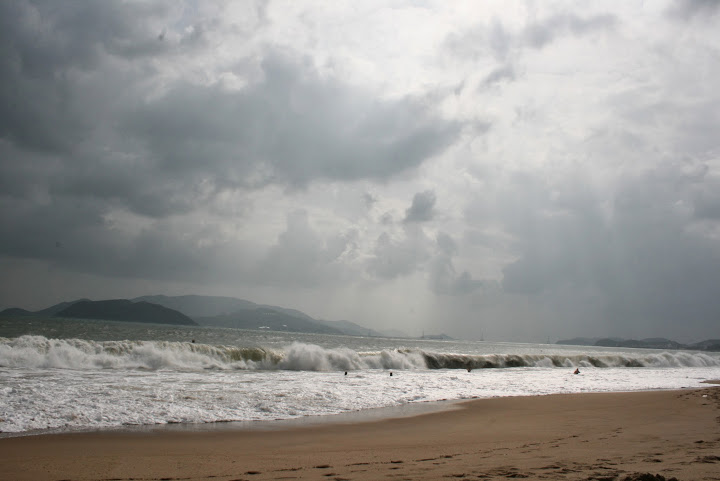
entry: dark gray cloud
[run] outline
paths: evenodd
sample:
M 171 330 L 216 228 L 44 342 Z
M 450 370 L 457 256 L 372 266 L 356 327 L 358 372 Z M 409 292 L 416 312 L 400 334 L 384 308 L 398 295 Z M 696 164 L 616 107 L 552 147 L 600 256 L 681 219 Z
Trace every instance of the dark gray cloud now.
M 377 201 L 377 198 L 369 192 L 365 192 L 364 194 L 363 192 L 362 198 L 367 209 L 371 208 Z
M 93 90 L 102 90 L 108 95 L 116 82 L 110 77 L 93 79 L 89 83 L 100 82 L 93 88 L 84 91 L 86 80 L 97 72 L 103 75 L 101 68 L 108 57 L 117 56 L 126 58 L 161 54 L 167 47 L 167 43 L 157 42 L 157 32 L 150 26 L 167 16 L 172 4 L 158 2 L 146 5 L 109 2 L 79 2 L 61 3 L 49 1 L 28 2 L 8 1 L 0 5 L 0 138 L 8 139 L 24 149 L 68 153 L 75 144 L 87 140 L 87 134 L 94 128 L 100 106 L 93 105 L 96 101 L 108 102 L 93 96 Z M 110 85 L 101 85 L 108 80 Z
M 155 70 L 152 63 L 156 59 L 188 52 L 200 28 L 191 28 L 185 36 L 174 36 L 158 43 L 158 26 L 173 17 L 174 2 L 145 4 L 139 3 L 126 4 L 105 2 L 14 2 L 0 4 L 0 50 L 0 147 L 6 155 L 0 166 L 3 179 L 18 196 L 40 191 L 59 206 L 66 204 L 62 198 L 96 199 L 102 209 L 114 204 L 123 204 L 141 214 L 160 216 L 174 211 L 187 210 L 194 200 L 192 184 L 183 177 L 168 180 L 151 160 L 140 157 L 131 139 L 122 139 L 114 127 L 130 99 L 145 92 L 142 86 Z
M 350 268 L 340 261 L 343 256 L 352 256 L 357 247 L 356 244 L 357 232 L 353 231 L 338 234 L 328 239 L 323 239 L 310 224 L 307 212 L 303 210 L 298 210 L 288 214 L 286 228 L 278 237 L 277 241 L 258 264 L 254 266 L 252 274 L 246 277 L 255 285 L 282 285 L 309 287 L 323 286 L 331 282 L 343 281 Z
M 459 134 L 460 123 L 440 119 L 426 98 L 408 95 L 386 100 L 327 75 L 320 75 L 311 62 L 265 46 L 255 59 L 239 61 L 232 72 L 248 80 L 245 88 L 231 89 L 221 82 L 195 83 L 162 76 L 163 64 L 203 51 L 219 19 L 184 19 L 184 7 L 173 2 L 143 3 L 70 2 L 10 2 L 0 3 L 0 178 L 3 224 L 13 226 L 0 236 L 0 255 L 47 260 L 83 272 L 164 279 L 175 276 L 201 278 L 203 272 L 229 270 L 210 249 L 200 248 L 194 234 L 174 235 L 165 219 L 213 208 L 215 200 L 225 192 L 247 192 L 272 184 L 302 188 L 317 180 L 383 180 L 412 169 L 447 147 Z M 126 212 L 155 221 L 138 231 L 118 231 L 107 219 L 112 212 Z M 294 248 L 302 250 L 304 236 L 281 238 L 270 262 L 289 261 Z M 350 240 L 329 241 L 323 253 L 306 252 L 306 261 L 328 255 Z M 275 264 L 262 279 L 273 283 L 277 272 L 290 272 Z M 236 279 L 243 276 L 235 272 L 218 276 Z M 62 240 L 63 251 L 47 248 Z M 243 261 L 235 268 L 252 269 Z
M 494 57 L 499 62 L 505 62 L 510 54 L 515 42 L 513 35 L 509 32 L 498 19 L 494 19 L 490 25 L 478 25 L 466 31 L 460 32 L 452 32 L 444 41 L 444 50 L 450 52 L 454 55 L 471 60 L 477 60 L 487 55 Z
M 539 20 L 528 21 L 523 28 L 517 31 L 509 31 L 498 19 L 494 19 L 489 25 L 479 25 L 464 32 L 450 34 L 445 40 L 444 45 L 445 50 L 459 57 L 475 61 L 491 56 L 501 65 L 505 65 L 513 59 L 513 52 L 527 47 L 541 49 L 557 40 L 568 36 L 581 37 L 595 32 L 611 30 L 617 26 L 619 21 L 613 14 L 601 14 L 584 17 L 573 13 L 561 13 Z
M 420 269 L 431 255 L 431 244 L 421 229 L 415 226 L 407 226 L 404 230 L 402 236 L 392 237 L 386 232 L 382 233 L 376 241 L 371 258 L 367 261 L 366 268 L 371 275 L 379 279 L 390 280 L 409 275 Z
M 683 337 L 683 329 L 706 329 L 716 321 L 720 306 L 720 258 L 714 237 L 689 229 L 694 217 L 692 200 L 700 190 L 720 187 L 715 180 L 695 177 L 675 166 L 659 166 L 644 175 L 625 180 L 617 189 L 610 203 L 604 197 L 596 197 L 587 183 L 576 178 L 564 185 L 541 186 L 534 180 L 525 179 L 516 189 L 526 191 L 522 204 L 507 204 L 504 219 L 519 221 L 506 224 L 519 243 L 520 257 L 505 268 L 502 286 L 506 293 L 541 299 L 559 292 L 593 293 L 601 301 L 594 306 L 600 310 L 587 318 L 599 318 L 611 332 L 623 332 L 629 325 Z M 548 194 L 533 196 L 532 192 Z
M 462 333 L 478 335 L 479 316 L 509 337 L 554 330 L 571 335 L 667 335 L 712 332 L 720 311 L 718 140 L 720 104 L 712 79 L 717 77 L 717 34 L 710 26 L 720 10 L 717 2 L 679 1 L 657 11 L 625 2 L 607 5 L 608 13 L 590 11 L 586 5 L 503 8 L 460 13 L 449 3 L 421 39 L 369 25 L 361 14 L 339 31 L 324 6 L 303 5 L 302 20 L 267 3 L 24 1 L 0 2 L 0 223 L 0 264 L 11 266 L 32 292 L 33 279 L 54 272 L 45 286 L 60 284 L 64 274 L 86 286 L 105 280 L 112 286 L 207 286 L 206 294 L 246 286 L 269 299 L 306 288 L 307 304 L 323 305 L 329 288 L 355 300 L 375 322 L 385 322 L 383 301 L 393 302 L 398 317 L 423 297 L 424 306 L 405 322 L 428 322 L 441 318 Z M 383 11 L 399 25 L 430 26 L 401 8 Z M 469 18 L 485 19 L 465 30 L 455 30 Z
M 18 156 L 24 151 L 44 146 L 53 159 L 36 156 L 28 160 L 51 168 L 30 169 L 19 162 L 2 166 L 7 177 L 17 176 L 12 170 L 23 170 L 26 182 L 48 185 L 54 194 L 90 196 L 123 206 L 142 215 L 159 217 L 188 211 L 219 192 L 229 189 L 254 189 L 273 183 L 300 186 L 317 179 L 355 180 L 364 178 L 383 179 L 415 167 L 447 146 L 459 132 L 458 124 L 433 119 L 430 106 L 410 97 L 396 101 L 378 102 L 368 94 L 354 91 L 336 82 L 322 80 L 304 66 L 273 54 L 263 63 L 264 81 L 242 91 L 229 91 L 220 86 L 175 85 L 163 96 L 147 103 L 126 99 L 125 105 L 106 105 L 114 115 L 91 127 L 101 106 L 82 111 L 89 117 L 78 116 L 77 122 L 44 110 L 44 104 L 33 106 L 43 120 L 38 124 L 28 118 L 27 125 L 18 127 L 12 115 L 2 116 L 10 132 L 6 137 Z M 62 171 L 61 176 L 42 176 L 54 169 Z M 51 140 L 55 137 L 62 140 L 63 146 Z M 33 138 L 20 139 L 25 133 Z
M 515 70 L 512 65 L 506 65 L 499 67 L 491 72 L 484 78 L 482 82 L 482 86 L 485 87 L 491 86 L 505 81 L 511 82 L 516 79 L 516 74 Z
M 711 220 L 715 221 L 720 220 L 720 193 L 716 190 L 705 189 L 697 193 L 693 203 L 695 218 L 701 221 L 704 220 Z
M 457 135 L 460 125 L 434 118 L 433 107 L 420 98 L 407 97 L 384 102 L 333 79 L 320 76 L 309 63 L 292 59 L 290 55 L 269 50 L 261 64 L 261 79 L 240 92 L 229 90 L 218 84 L 168 83 L 164 94 L 148 100 L 148 80 L 158 71 L 152 62 L 169 61 L 203 46 L 204 33 L 215 27 L 212 19 L 198 20 L 179 33 L 158 38 L 168 22 L 176 20 L 175 3 L 131 4 L 79 2 L 63 5 L 52 2 L 3 2 L 1 6 L 0 53 L 0 136 L 18 151 L 42 151 L 55 156 L 51 162 L 64 164 L 67 175 L 52 187 L 59 193 L 73 192 L 117 199 L 141 214 L 155 216 L 185 210 L 198 199 L 188 194 L 201 181 L 210 179 L 216 189 L 243 187 L 251 188 L 270 183 L 302 185 L 318 178 L 333 179 L 384 178 L 419 165 L 423 160 L 445 148 Z M 140 62 L 124 66 L 112 60 L 118 58 Z M 153 178 L 152 189 L 145 185 L 146 178 Z M 156 205 L 174 197 L 168 205 Z
M 271 52 L 261 64 L 263 80 L 240 91 L 229 91 L 220 86 L 176 85 L 161 98 L 137 106 L 125 121 L 124 130 L 146 146 L 146 155 L 167 169 L 177 169 L 185 174 L 216 177 L 233 186 L 257 187 L 272 183 L 303 185 L 316 179 L 354 180 L 363 178 L 383 179 L 416 166 L 429 157 L 443 150 L 459 134 L 459 124 L 438 120 L 422 99 L 410 97 L 383 102 L 334 80 L 321 78 L 310 65 L 293 61 L 286 55 Z
M 427 191 L 416 193 L 413 198 L 412 204 L 406 211 L 404 222 L 408 223 L 419 222 L 426 222 L 432 220 L 434 213 L 435 204 L 437 199 L 433 190 L 427 190 Z
M 716 15 L 720 10 L 720 3 L 715 0 L 678 0 L 670 4 L 665 13 L 669 18 L 686 21 L 696 18 L 707 19 Z
M 538 22 L 528 25 L 525 29 L 522 35 L 525 43 L 535 48 L 542 48 L 551 43 L 557 38 L 569 34 L 576 36 L 582 36 L 597 31 L 602 31 L 615 27 L 618 22 L 615 16 L 608 14 L 596 15 L 588 17 L 582 17 L 572 14 L 558 14 Z
M 464 271 L 458 274 L 455 269 L 452 258 L 457 255 L 459 250 L 457 244 L 452 237 L 441 231 L 437 237 L 437 253 L 433 259 L 429 262 L 428 269 L 430 287 L 433 292 L 443 295 L 465 295 L 483 287 L 483 281 L 474 279 L 468 271 Z
M 501 61 L 505 60 L 508 56 L 512 47 L 512 35 L 505 29 L 500 21 L 496 19 L 494 19 L 487 33 L 487 40 L 492 52 L 497 60 Z

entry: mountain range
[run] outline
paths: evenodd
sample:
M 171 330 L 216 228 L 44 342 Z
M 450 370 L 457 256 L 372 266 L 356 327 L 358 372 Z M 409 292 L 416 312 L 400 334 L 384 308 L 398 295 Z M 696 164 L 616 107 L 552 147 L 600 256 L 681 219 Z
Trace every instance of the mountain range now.
M 175 296 L 153 295 L 133 298 L 95 301 L 84 299 L 60 303 L 34 312 L 19 308 L 11 308 L 0 311 L 0 317 L 47 317 L 92 319 L 182 325 L 214 326 L 256 330 L 263 329 L 277 331 L 381 337 L 410 337 L 403 332 L 390 330 L 381 331 L 370 329 L 346 320 L 332 321 L 316 319 L 299 310 L 277 306 L 256 303 L 242 299 L 230 297 L 192 295 Z M 712 339 L 690 344 L 684 344 L 663 338 L 650 338 L 638 340 L 629 340 L 618 338 L 579 338 L 560 340 L 555 344 L 568 345 L 662 349 L 683 349 L 709 351 L 720 351 L 720 339 Z M 427 339 L 450 339 L 445 335 L 424 336 Z
M 399 331 L 375 331 L 346 320 L 330 321 L 315 319 L 299 310 L 269 305 L 257 304 L 246 300 L 229 297 L 191 295 L 177 296 L 154 295 L 127 299 L 92 301 L 85 299 L 60 303 L 38 311 L 29 311 L 18 308 L 5 309 L 0 313 L 2 317 L 15 317 L 24 316 L 93 319 L 136 322 L 150 322 L 166 324 L 212 326 L 245 329 L 265 329 L 278 331 L 369 336 L 380 337 L 408 337 Z

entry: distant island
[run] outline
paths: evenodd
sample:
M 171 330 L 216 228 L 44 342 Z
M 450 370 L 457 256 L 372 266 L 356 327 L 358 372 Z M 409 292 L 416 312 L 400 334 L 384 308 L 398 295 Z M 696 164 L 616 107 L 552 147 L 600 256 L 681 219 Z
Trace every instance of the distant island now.
M 38 311 L 30 311 L 18 308 L 9 308 L 0 312 L 0 317 L 46 317 L 88 319 L 196 326 L 221 327 L 244 329 L 376 337 L 409 337 L 400 331 L 378 331 L 364 327 L 349 321 L 329 321 L 316 319 L 298 310 L 275 306 L 257 304 L 246 300 L 228 297 L 189 295 L 181 296 L 167 296 L 157 295 L 126 299 L 92 301 L 85 299 L 60 303 Z
M 628 340 L 617 338 L 584 338 L 580 337 L 567 340 L 560 340 L 555 344 L 570 345 L 578 345 L 604 347 L 639 348 L 674 350 L 688 350 L 711 351 L 717 352 L 720 351 L 720 339 L 712 339 L 690 344 L 684 344 L 663 338 L 650 338 L 639 340 Z

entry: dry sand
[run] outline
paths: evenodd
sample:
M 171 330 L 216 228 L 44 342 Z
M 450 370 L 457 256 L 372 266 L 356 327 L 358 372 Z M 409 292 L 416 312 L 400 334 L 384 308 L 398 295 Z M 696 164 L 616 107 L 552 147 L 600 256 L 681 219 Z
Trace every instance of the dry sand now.
M 350 424 L 331 424 L 297 427 L 281 430 L 231 430 L 203 432 L 172 432 L 160 430 L 143 433 L 111 432 L 33 436 L 0 439 L 0 480 L 77 480 L 307 480 L 480 480 L 518 478 L 533 480 L 655 480 L 666 479 L 691 480 L 720 479 L 720 386 L 700 390 L 562 395 L 479 400 L 463 403 L 456 409 L 411 417 Z

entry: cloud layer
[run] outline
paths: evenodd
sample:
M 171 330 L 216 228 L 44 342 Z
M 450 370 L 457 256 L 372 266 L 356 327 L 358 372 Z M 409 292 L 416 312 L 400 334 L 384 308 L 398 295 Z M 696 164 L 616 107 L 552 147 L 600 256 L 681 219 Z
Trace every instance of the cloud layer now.
M 298 308 L 320 318 L 348 319 L 373 327 L 398 327 L 413 334 L 432 330 L 463 336 L 525 341 L 578 336 L 674 337 L 683 340 L 715 337 L 720 307 L 720 95 L 714 85 L 720 73 L 720 36 L 714 27 L 720 11 L 716 2 L 689 1 L 640 5 L 621 2 L 536 4 L 522 1 L 463 6 L 439 2 L 318 6 L 304 2 L 223 3 L 219 2 L 76 2 L 10 1 L 0 3 L 0 261 L 4 271 L 0 305 L 39 308 L 70 298 L 192 293 L 229 295 Z

